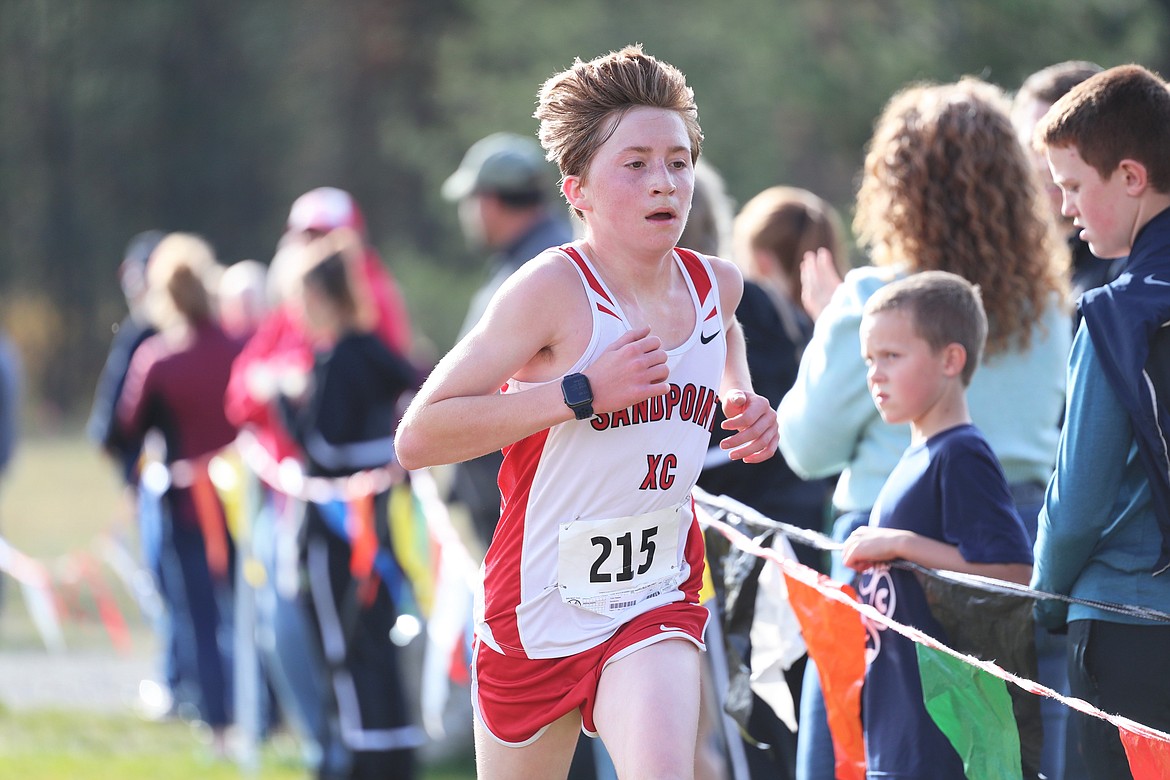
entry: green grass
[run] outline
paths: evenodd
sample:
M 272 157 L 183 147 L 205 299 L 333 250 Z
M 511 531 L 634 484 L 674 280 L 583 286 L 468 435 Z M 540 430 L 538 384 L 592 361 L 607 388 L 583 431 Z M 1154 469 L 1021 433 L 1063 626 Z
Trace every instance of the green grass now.
M 237 780 L 251 777 L 263 780 L 301 780 L 306 777 L 293 740 L 279 736 L 264 746 L 253 769 L 211 757 L 200 737 L 190 727 L 178 722 L 153 723 L 130 716 L 97 716 L 81 712 L 45 711 L 18 714 L 0 710 L 0 764 L 4 776 L 26 780 L 126 780 L 130 778 L 150 778 L 154 780 Z M 474 769 L 466 759 L 454 759 L 448 762 L 424 766 L 421 780 L 468 780 L 474 777 Z
M 178 722 L 156 723 L 142 721 L 130 715 L 95 716 L 89 713 L 60 711 L 39 711 L 20 714 L 0 711 L 0 760 L 6 776 L 48 780 L 78 779 L 93 780 L 136 778 L 154 778 L 158 780 L 177 780 L 181 778 L 232 779 L 248 776 L 277 780 L 299 780 L 307 774 L 298 764 L 293 744 L 274 743 L 265 747 L 256 771 L 246 773 L 236 764 L 213 760 L 198 735 L 190 727 Z
M 0 485 L 0 533 L 11 545 L 45 565 L 53 576 L 58 596 L 64 595 L 68 609 L 62 626 L 68 653 L 83 650 L 89 654 L 116 651 L 83 587 L 69 585 L 76 579 L 76 562 L 95 556 L 101 538 L 119 537 L 131 551 L 138 549 L 132 510 L 120 490 L 114 469 L 78 432 L 48 435 L 30 434 L 22 442 L 12 469 Z M 29 780 L 177 780 L 181 778 L 287 780 L 307 778 L 294 738 L 280 733 L 263 745 L 254 766 L 245 768 L 236 763 L 213 759 L 203 734 L 182 722 L 150 722 L 130 712 L 100 713 L 66 702 L 54 709 L 13 709 L 4 700 L 4 691 L 0 690 L 0 776 Z M 0 663 L 5 652 L 42 653 L 42 641 L 11 578 L 4 576 L 4 603 L 0 615 Z M 101 573 L 129 626 L 133 653 L 149 657 L 153 652 L 154 638 L 129 593 L 108 568 Z M 448 759 L 424 762 L 420 780 L 470 780 L 475 775 L 469 747 Z

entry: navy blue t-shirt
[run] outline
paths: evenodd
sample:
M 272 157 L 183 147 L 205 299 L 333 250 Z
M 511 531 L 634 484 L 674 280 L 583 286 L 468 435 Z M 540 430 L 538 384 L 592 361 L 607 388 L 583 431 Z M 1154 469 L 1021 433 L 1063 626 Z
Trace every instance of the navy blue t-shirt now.
M 923 443 L 908 448 L 880 492 L 870 519 L 870 526 L 906 530 L 957 546 L 964 559 L 973 563 L 1032 563 L 1032 551 L 1025 529 L 1016 512 L 1002 468 L 981 433 L 973 425 L 961 425 L 936 434 Z M 862 704 L 868 778 L 946 780 L 965 778 L 960 757 L 925 710 L 914 642 L 892 630 L 867 623 L 867 671 Z M 946 634 L 931 613 L 915 572 L 880 565 L 862 576 L 858 587 L 861 598 L 898 622 L 916 627 L 946 643 Z

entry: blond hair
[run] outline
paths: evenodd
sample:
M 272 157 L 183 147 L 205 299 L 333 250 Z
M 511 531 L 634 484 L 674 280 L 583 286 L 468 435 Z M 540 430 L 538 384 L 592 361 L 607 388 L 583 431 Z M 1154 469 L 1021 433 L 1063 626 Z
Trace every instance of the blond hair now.
M 923 271 L 884 285 L 867 300 L 862 315 L 867 317 L 885 311 L 901 311 L 909 316 L 916 334 L 936 353 L 951 344 L 958 344 L 965 349 L 966 361 L 960 375 L 963 386 L 968 386 L 982 356 L 988 333 L 988 322 L 979 288 L 959 275 L 942 271 Z
M 213 316 L 213 297 L 207 285 L 219 269 L 214 253 L 209 243 L 199 236 L 188 233 L 170 233 L 162 239 L 152 253 L 147 268 L 148 304 L 152 320 L 160 329 L 183 323 L 194 324 L 210 320 Z

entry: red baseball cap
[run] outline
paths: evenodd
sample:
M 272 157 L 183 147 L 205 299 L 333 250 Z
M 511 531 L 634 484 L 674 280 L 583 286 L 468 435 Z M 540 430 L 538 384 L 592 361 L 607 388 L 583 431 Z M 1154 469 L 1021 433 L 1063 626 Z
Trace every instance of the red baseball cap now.
M 346 191 L 333 187 L 319 187 L 305 193 L 296 199 L 292 205 L 287 222 L 287 232 L 300 232 L 312 230 L 325 232 L 339 228 L 350 228 L 365 236 L 365 222 L 364 217 L 354 198 Z

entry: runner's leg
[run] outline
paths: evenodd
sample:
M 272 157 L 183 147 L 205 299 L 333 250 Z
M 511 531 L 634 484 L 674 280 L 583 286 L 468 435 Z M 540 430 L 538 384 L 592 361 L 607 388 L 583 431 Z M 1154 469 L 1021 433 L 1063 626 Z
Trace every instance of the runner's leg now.
M 601 674 L 594 710 L 594 722 L 613 759 L 619 777 L 625 780 L 652 777 L 693 778 L 699 712 L 700 686 L 699 675 L 700 651 L 693 643 L 684 640 L 668 639 L 639 649 L 609 664 Z
M 567 776 L 581 726 L 580 711 L 574 710 L 553 722 L 536 741 L 523 747 L 510 747 L 499 742 L 488 733 L 478 717 L 474 723 L 477 778 L 481 780 L 514 780 L 519 777 L 528 780 L 564 780 Z

